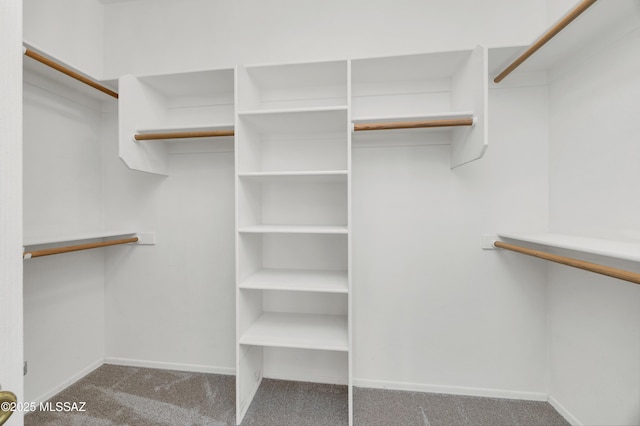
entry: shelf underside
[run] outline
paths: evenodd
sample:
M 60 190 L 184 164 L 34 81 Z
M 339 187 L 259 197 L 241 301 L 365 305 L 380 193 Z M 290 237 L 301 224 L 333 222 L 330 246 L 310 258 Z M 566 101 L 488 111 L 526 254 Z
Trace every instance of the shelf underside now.
M 252 324 L 239 340 L 239 344 L 248 345 L 290 348 L 342 351 L 348 351 L 348 324 L 347 317 L 342 315 L 329 315 L 286 313 L 265 312 Z
M 241 289 L 264 290 L 299 291 L 314 292 L 337 293 L 348 293 L 348 275 L 347 271 L 307 270 L 262 269 L 256 272 L 243 281 L 239 286 Z
M 256 233 L 260 234 L 271 233 L 296 234 L 347 234 L 349 229 L 345 226 L 334 226 L 312 225 L 255 225 L 251 226 L 246 226 L 238 228 L 238 232 L 243 233 Z
M 560 234 L 546 233 L 535 234 L 503 233 L 499 233 L 499 237 L 506 239 L 514 240 L 557 248 L 610 257 L 623 260 L 640 261 L 640 241 L 613 240 L 597 238 L 592 238 Z

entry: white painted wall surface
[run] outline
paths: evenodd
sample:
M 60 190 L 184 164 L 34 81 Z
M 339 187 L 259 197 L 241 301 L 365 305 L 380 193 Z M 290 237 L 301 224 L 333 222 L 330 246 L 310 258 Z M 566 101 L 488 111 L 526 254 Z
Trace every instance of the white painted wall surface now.
M 103 38 L 104 34 L 103 23 L 103 5 L 97 0 L 24 0 L 24 31 L 23 40 L 59 60 L 95 78 L 101 78 L 103 71 Z
M 550 89 L 550 224 L 552 231 L 640 241 L 640 198 L 637 191 L 640 178 L 640 150 L 636 118 L 640 108 L 640 62 L 634 53 L 640 50 L 640 29 L 620 41 L 595 54 L 552 83 Z M 640 286 L 556 266 L 549 268 L 549 304 L 548 308 L 550 341 L 551 396 L 574 417 L 575 422 L 592 425 L 610 424 L 623 425 L 640 425 Z M 637 265 L 621 264 L 623 268 L 640 271 Z
M 543 264 L 535 264 L 516 255 L 480 249 L 480 235 L 488 230 L 532 228 L 543 229 L 547 226 L 547 202 L 546 87 L 490 90 L 490 147 L 483 159 L 453 171 L 449 169 L 449 146 L 400 146 L 392 138 L 385 147 L 357 147 L 353 149 L 354 304 L 354 375 L 356 385 L 523 398 L 542 398 L 546 390 L 545 271 Z
M 102 230 L 103 223 L 102 204 L 102 164 L 100 134 L 100 107 L 95 101 L 80 96 L 31 72 L 25 72 L 24 97 L 24 230 L 26 242 L 33 238 L 63 235 L 74 235 Z M 25 398 L 29 401 L 40 401 L 49 397 L 99 364 L 104 356 L 104 255 L 100 250 L 32 259 L 24 263 L 24 324 L 25 358 L 29 364 L 29 372 L 25 379 Z
M 218 140 L 201 144 L 184 141 L 178 144 L 182 147 L 191 147 L 193 151 L 170 155 L 168 177 L 132 171 L 117 157 L 117 114 L 105 114 L 103 129 L 106 191 L 105 196 L 105 216 L 108 227 L 154 231 L 156 235 L 157 245 L 108 251 L 106 259 L 106 362 L 233 374 L 235 361 L 234 218 L 233 144 Z
M 18 0 L 0 0 L 0 70 L 0 158 L 0 296 L 0 390 L 13 392 L 21 403 L 24 399 L 22 372 L 23 349 L 22 266 L 22 132 L 22 52 L 20 47 L 22 30 L 22 2 Z M 24 413 L 16 412 L 6 424 L 10 426 L 22 426 Z
M 250 0 L 140 0 L 105 5 L 105 33 L 104 37 L 105 75 L 111 79 L 127 73 L 140 75 L 232 66 L 236 64 L 280 63 L 330 59 L 340 59 L 471 48 L 477 44 L 494 45 L 529 43 L 547 22 L 546 0 L 488 0 L 480 1 L 458 0 L 381 0 L 372 2 L 363 0 L 280 0 L 267 2 Z

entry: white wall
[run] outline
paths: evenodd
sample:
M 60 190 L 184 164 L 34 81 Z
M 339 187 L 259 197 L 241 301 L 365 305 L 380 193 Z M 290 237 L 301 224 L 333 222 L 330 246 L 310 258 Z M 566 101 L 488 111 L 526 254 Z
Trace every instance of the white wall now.
M 640 29 L 590 57 L 553 82 L 550 87 L 550 226 L 552 231 L 640 241 L 640 198 L 637 191 L 640 178 L 640 147 L 637 129 L 637 115 L 640 110 L 640 63 L 634 53 L 640 50 Z M 592 425 L 608 424 L 625 425 L 640 425 L 640 286 L 575 270 L 555 266 L 549 268 L 549 304 L 548 309 L 550 341 L 551 396 L 574 417 L 574 421 Z M 640 271 L 636 264 L 618 262 L 620 267 Z M 612 260 L 599 258 L 595 261 L 608 263 Z
M 24 29 L 23 40 L 59 60 L 81 71 L 99 79 L 103 72 L 103 5 L 97 0 L 24 0 Z
M 449 169 L 449 146 L 403 146 L 401 141 L 390 140 L 386 147 L 355 147 L 353 157 L 354 299 L 355 383 L 365 386 L 417 389 L 432 391 L 529 398 L 539 398 L 546 392 L 545 273 L 543 265 L 503 253 L 480 250 L 480 234 L 498 229 L 546 229 L 547 203 L 546 87 L 492 90 L 490 94 L 490 147 L 483 159 L 453 171 Z
M 488 0 L 482 1 L 456 0 L 379 0 L 375 1 L 351 0 L 277 0 L 268 2 L 248 0 L 140 0 L 105 5 L 105 76 L 112 78 L 128 73 L 140 75 L 231 66 L 242 64 L 295 62 L 311 60 L 352 58 L 465 48 L 473 48 L 477 44 L 496 45 L 529 43 L 546 23 L 546 2 L 542 0 Z
M 22 304 L 22 261 L 21 257 L 22 235 L 22 111 L 22 53 L 20 49 L 22 29 L 22 6 L 20 0 L 0 0 L 0 80 L 0 141 L 0 241 L 0 319 L 0 390 L 13 392 L 20 401 L 24 401 L 22 374 L 23 347 Z M 16 412 L 6 425 L 23 425 L 23 413 Z
M 169 156 L 169 178 L 129 170 L 118 157 L 117 134 L 117 118 L 115 114 L 106 114 L 103 127 L 105 176 L 105 214 L 108 228 L 115 229 L 149 230 L 156 233 L 157 245 L 109 251 L 106 258 L 106 362 L 233 374 L 235 361 L 234 219 L 233 142 L 209 141 L 201 144 L 182 141 L 179 146 L 186 150 Z
M 103 228 L 100 126 L 100 104 L 48 80 L 37 72 L 25 69 L 24 98 L 24 227 L 25 241 L 53 236 L 70 235 L 99 231 Z M 24 332 L 25 358 L 29 364 L 29 372 L 25 378 L 25 397 L 27 401 L 42 401 L 101 363 L 104 356 L 104 257 L 101 251 L 87 251 L 32 259 L 24 263 Z

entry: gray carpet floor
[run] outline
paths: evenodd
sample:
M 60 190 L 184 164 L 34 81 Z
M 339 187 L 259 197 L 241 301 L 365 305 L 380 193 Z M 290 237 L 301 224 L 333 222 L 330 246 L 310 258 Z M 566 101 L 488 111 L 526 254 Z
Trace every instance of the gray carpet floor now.
M 25 426 L 65 426 L 69 425 L 98 426 L 127 425 L 133 426 L 188 425 L 235 426 L 235 376 L 194 373 L 108 365 L 104 365 L 49 400 L 54 404 L 58 402 L 86 402 L 85 412 L 36 411 L 25 416 Z M 354 424 L 360 426 L 401 426 L 410 425 L 433 426 L 523 426 L 528 425 L 551 426 L 568 424 L 548 403 L 398 391 L 354 388 Z M 264 379 L 242 423 L 248 426 L 322 426 L 347 425 L 347 386 L 328 385 Z

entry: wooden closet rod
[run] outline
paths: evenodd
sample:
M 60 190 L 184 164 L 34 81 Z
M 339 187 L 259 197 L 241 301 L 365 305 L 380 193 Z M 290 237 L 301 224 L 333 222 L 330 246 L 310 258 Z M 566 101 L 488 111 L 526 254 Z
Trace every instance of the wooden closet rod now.
M 420 121 L 402 122 L 370 123 L 366 123 L 354 124 L 354 131 L 386 130 L 397 129 L 431 128 L 440 127 L 473 126 L 474 118 L 462 118 L 460 119 L 453 119 L 431 120 Z
M 136 141 L 147 140 L 177 139 L 186 138 L 218 137 L 227 136 L 234 136 L 235 133 L 234 130 L 219 130 L 215 131 L 198 131 L 176 132 L 161 133 L 147 134 L 136 134 L 134 137 Z
M 571 10 L 530 46 L 517 58 L 499 74 L 493 79 L 494 83 L 499 83 L 525 61 L 549 41 L 566 27 L 574 20 L 584 12 L 598 0 L 583 0 Z
M 118 93 L 107 88 L 75 71 L 72 70 L 28 48 L 23 47 L 24 55 L 29 57 L 37 61 L 71 77 L 104 93 L 117 99 L 118 99 Z
M 139 242 L 139 237 L 131 237 L 129 238 L 121 239 L 99 242 L 82 244 L 78 245 L 60 247 L 48 249 L 37 250 L 29 252 L 25 252 L 23 255 L 24 260 L 32 258 L 78 251 L 104 247 Z
M 606 266 L 588 262 L 568 257 L 552 254 L 537 250 L 530 249 L 496 240 L 493 246 L 501 248 L 536 257 L 542 259 L 581 269 L 634 283 L 640 284 L 640 274 L 628 271 Z

